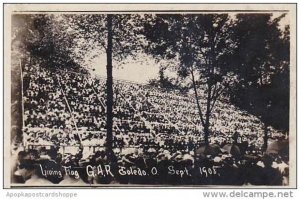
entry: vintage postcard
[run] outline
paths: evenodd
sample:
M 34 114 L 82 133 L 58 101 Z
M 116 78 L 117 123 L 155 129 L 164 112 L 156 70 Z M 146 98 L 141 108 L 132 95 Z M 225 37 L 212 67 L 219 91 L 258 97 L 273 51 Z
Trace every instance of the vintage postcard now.
M 4 155 L 4 188 L 54 187 L 86 188 L 93 187 L 150 187 L 163 188 L 167 187 L 200 188 L 205 187 L 218 188 L 222 187 L 263 188 L 269 187 L 296 188 L 296 4 L 4 4 Z

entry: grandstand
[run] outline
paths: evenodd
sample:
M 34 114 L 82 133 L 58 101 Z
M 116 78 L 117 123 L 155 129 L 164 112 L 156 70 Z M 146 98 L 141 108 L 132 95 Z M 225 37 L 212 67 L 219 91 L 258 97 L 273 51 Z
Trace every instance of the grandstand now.
M 23 79 L 24 124 L 23 128 L 24 134 L 24 145 L 28 147 L 36 145 L 85 146 L 104 147 L 106 134 L 105 79 L 101 78 L 94 78 L 74 72 L 60 71 L 52 71 L 44 68 L 24 66 Z M 113 129 L 114 133 L 115 147 L 139 147 L 143 143 L 144 136 L 148 141 L 157 143 L 157 140 L 171 138 L 187 144 L 191 140 L 196 147 L 203 141 L 203 129 L 200 122 L 193 96 L 185 95 L 175 91 L 166 91 L 151 86 L 116 80 L 114 86 L 114 124 Z M 238 132 L 242 135 L 241 139 L 247 140 L 260 149 L 263 143 L 263 125 L 258 118 L 243 111 L 225 102 L 218 102 L 212 116 L 210 142 L 222 144 L 226 139 L 229 143 L 234 132 Z M 271 134 L 277 133 L 273 128 Z
M 284 181 L 288 178 L 288 154 L 280 155 L 276 154 L 273 158 L 278 178 L 267 178 L 259 172 L 269 172 L 270 167 L 266 168 L 259 166 L 265 161 L 263 148 L 264 125 L 258 118 L 233 106 L 223 98 L 217 102 L 210 121 L 209 147 L 203 149 L 204 133 L 198 115 L 196 104 L 193 95 L 181 93 L 177 91 L 168 91 L 147 85 L 121 80 L 114 80 L 113 135 L 113 149 L 116 156 L 117 167 L 122 170 L 127 169 L 140 170 L 150 174 L 153 168 L 158 172 L 157 176 L 145 176 L 117 175 L 113 177 L 109 176 L 88 176 L 86 169 L 90 166 L 111 165 L 105 154 L 106 140 L 106 79 L 80 73 L 57 69 L 53 70 L 35 65 L 26 65 L 22 67 L 23 145 L 19 150 L 17 157 L 20 168 L 27 164 L 29 160 L 41 165 L 55 164 L 52 169 L 63 171 L 62 166 L 71 167 L 72 171 L 79 173 L 80 179 L 68 175 L 55 177 L 38 174 L 40 179 L 47 179 L 47 183 L 52 184 L 64 183 L 95 184 L 194 184 L 240 185 L 249 183 L 258 185 L 273 184 L 289 184 Z M 183 177 L 170 174 L 170 168 L 181 170 L 187 169 L 191 174 Z M 282 133 L 270 128 L 270 140 L 283 138 Z M 240 172 L 245 173 L 242 177 L 238 174 L 229 176 L 227 175 Z M 199 89 L 200 99 L 204 98 L 204 93 Z M 208 169 L 205 175 L 201 169 Z M 21 179 L 19 183 L 23 183 L 27 180 Z M 204 100 L 199 102 L 204 107 Z M 119 171 L 114 170 L 115 175 Z M 15 176 L 19 176 L 18 171 Z

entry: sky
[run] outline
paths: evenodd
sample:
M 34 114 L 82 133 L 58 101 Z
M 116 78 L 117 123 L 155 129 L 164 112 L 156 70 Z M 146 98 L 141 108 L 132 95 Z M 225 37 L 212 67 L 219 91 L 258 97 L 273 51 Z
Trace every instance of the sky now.
M 138 83 L 145 84 L 151 79 L 157 78 L 158 76 L 159 68 L 159 64 L 155 63 L 154 59 L 149 57 L 144 57 L 140 56 L 137 61 L 131 60 L 133 59 L 128 59 L 124 61 L 125 63 L 121 65 L 117 65 L 119 64 L 115 62 L 113 62 L 113 77 L 117 79 L 131 81 Z M 99 76 L 106 77 L 106 56 L 105 54 L 101 54 L 92 61 L 93 69 L 94 67 L 95 71 L 92 71 L 92 73 Z

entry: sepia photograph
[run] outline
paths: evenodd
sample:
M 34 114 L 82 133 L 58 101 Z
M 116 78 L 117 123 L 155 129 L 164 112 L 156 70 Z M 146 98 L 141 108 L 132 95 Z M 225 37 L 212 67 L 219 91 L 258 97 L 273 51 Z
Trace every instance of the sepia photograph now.
M 290 188 L 296 186 L 296 22 L 296 4 L 212 4 L 129 4 L 5 4 L 4 9 L 4 97 L 4 165 L 4 188 L 28 187 L 76 187 L 80 188 L 101 187 L 197 187 L 237 187 L 248 188 L 271 187 Z

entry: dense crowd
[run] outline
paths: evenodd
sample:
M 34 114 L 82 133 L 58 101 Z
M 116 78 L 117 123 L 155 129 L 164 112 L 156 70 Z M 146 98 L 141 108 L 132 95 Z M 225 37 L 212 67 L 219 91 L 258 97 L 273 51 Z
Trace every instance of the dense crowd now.
M 287 184 L 288 172 L 288 154 L 268 153 L 262 154 L 264 128 L 260 120 L 256 117 L 238 109 L 234 106 L 222 101 L 218 101 L 212 115 L 210 128 L 211 132 L 209 139 L 210 146 L 203 146 L 204 135 L 193 96 L 182 94 L 176 91 L 168 91 L 144 85 L 120 81 L 115 81 L 114 85 L 113 130 L 113 148 L 116 155 L 116 164 L 111 167 L 116 176 L 88 176 L 85 169 L 87 165 L 106 165 L 108 160 L 104 151 L 106 144 L 106 106 L 105 79 L 97 78 L 72 72 L 60 71 L 53 71 L 35 66 L 24 66 L 23 71 L 23 102 L 24 106 L 23 127 L 23 150 L 15 154 L 19 170 L 15 177 L 19 176 L 19 181 L 28 183 L 27 178 L 33 179 L 32 175 L 49 183 L 62 184 L 74 183 L 85 184 L 114 183 L 129 184 L 195 184 L 276 185 Z M 153 167 L 157 168 L 158 175 L 136 176 L 119 175 L 117 170 L 123 167 L 145 170 L 148 174 Z M 45 177 L 36 166 L 45 161 L 64 174 L 59 177 Z M 269 127 L 269 143 L 284 140 L 283 134 Z M 67 174 L 62 166 L 69 167 L 80 174 L 80 178 Z M 190 175 L 172 175 L 168 168 L 187 171 Z
M 250 185 L 288 185 L 289 173 L 288 161 L 285 155 L 281 156 L 277 154 L 263 154 L 259 151 L 253 152 L 248 151 L 243 155 L 238 153 L 238 146 L 229 144 L 223 146 L 222 148 L 217 145 L 211 145 L 209 150 L 201 151 L 201 147 L 194 152 L 189 152 L 178 149 L 174 152 L 158 147 L 154 144 L 144 148 L 115 148 L 116 159 L 114 164 L 108 161 L 104 148 L 82 148 L 70 149 L 63 152 L 56 147 L 52 147 L 48 150 L 44 147 L 40 147 L 17 153 L 16 156 L 18 168 L 14 175 L 18 182 L 30 185 L 51 185 L 56 184 L 73 186 L 88 185 L 110 184 L 112 183 L 116 185 L 120 184 L 139 185 L 139 184 L 158 185 Z M 92 150 L 91 155 L 86 155 L 86 150 Z M 236 152 L 230 151 L 233 147 L 237 150 Z M 55 175 L 48 173 L 50 171 L 55 171 Z

